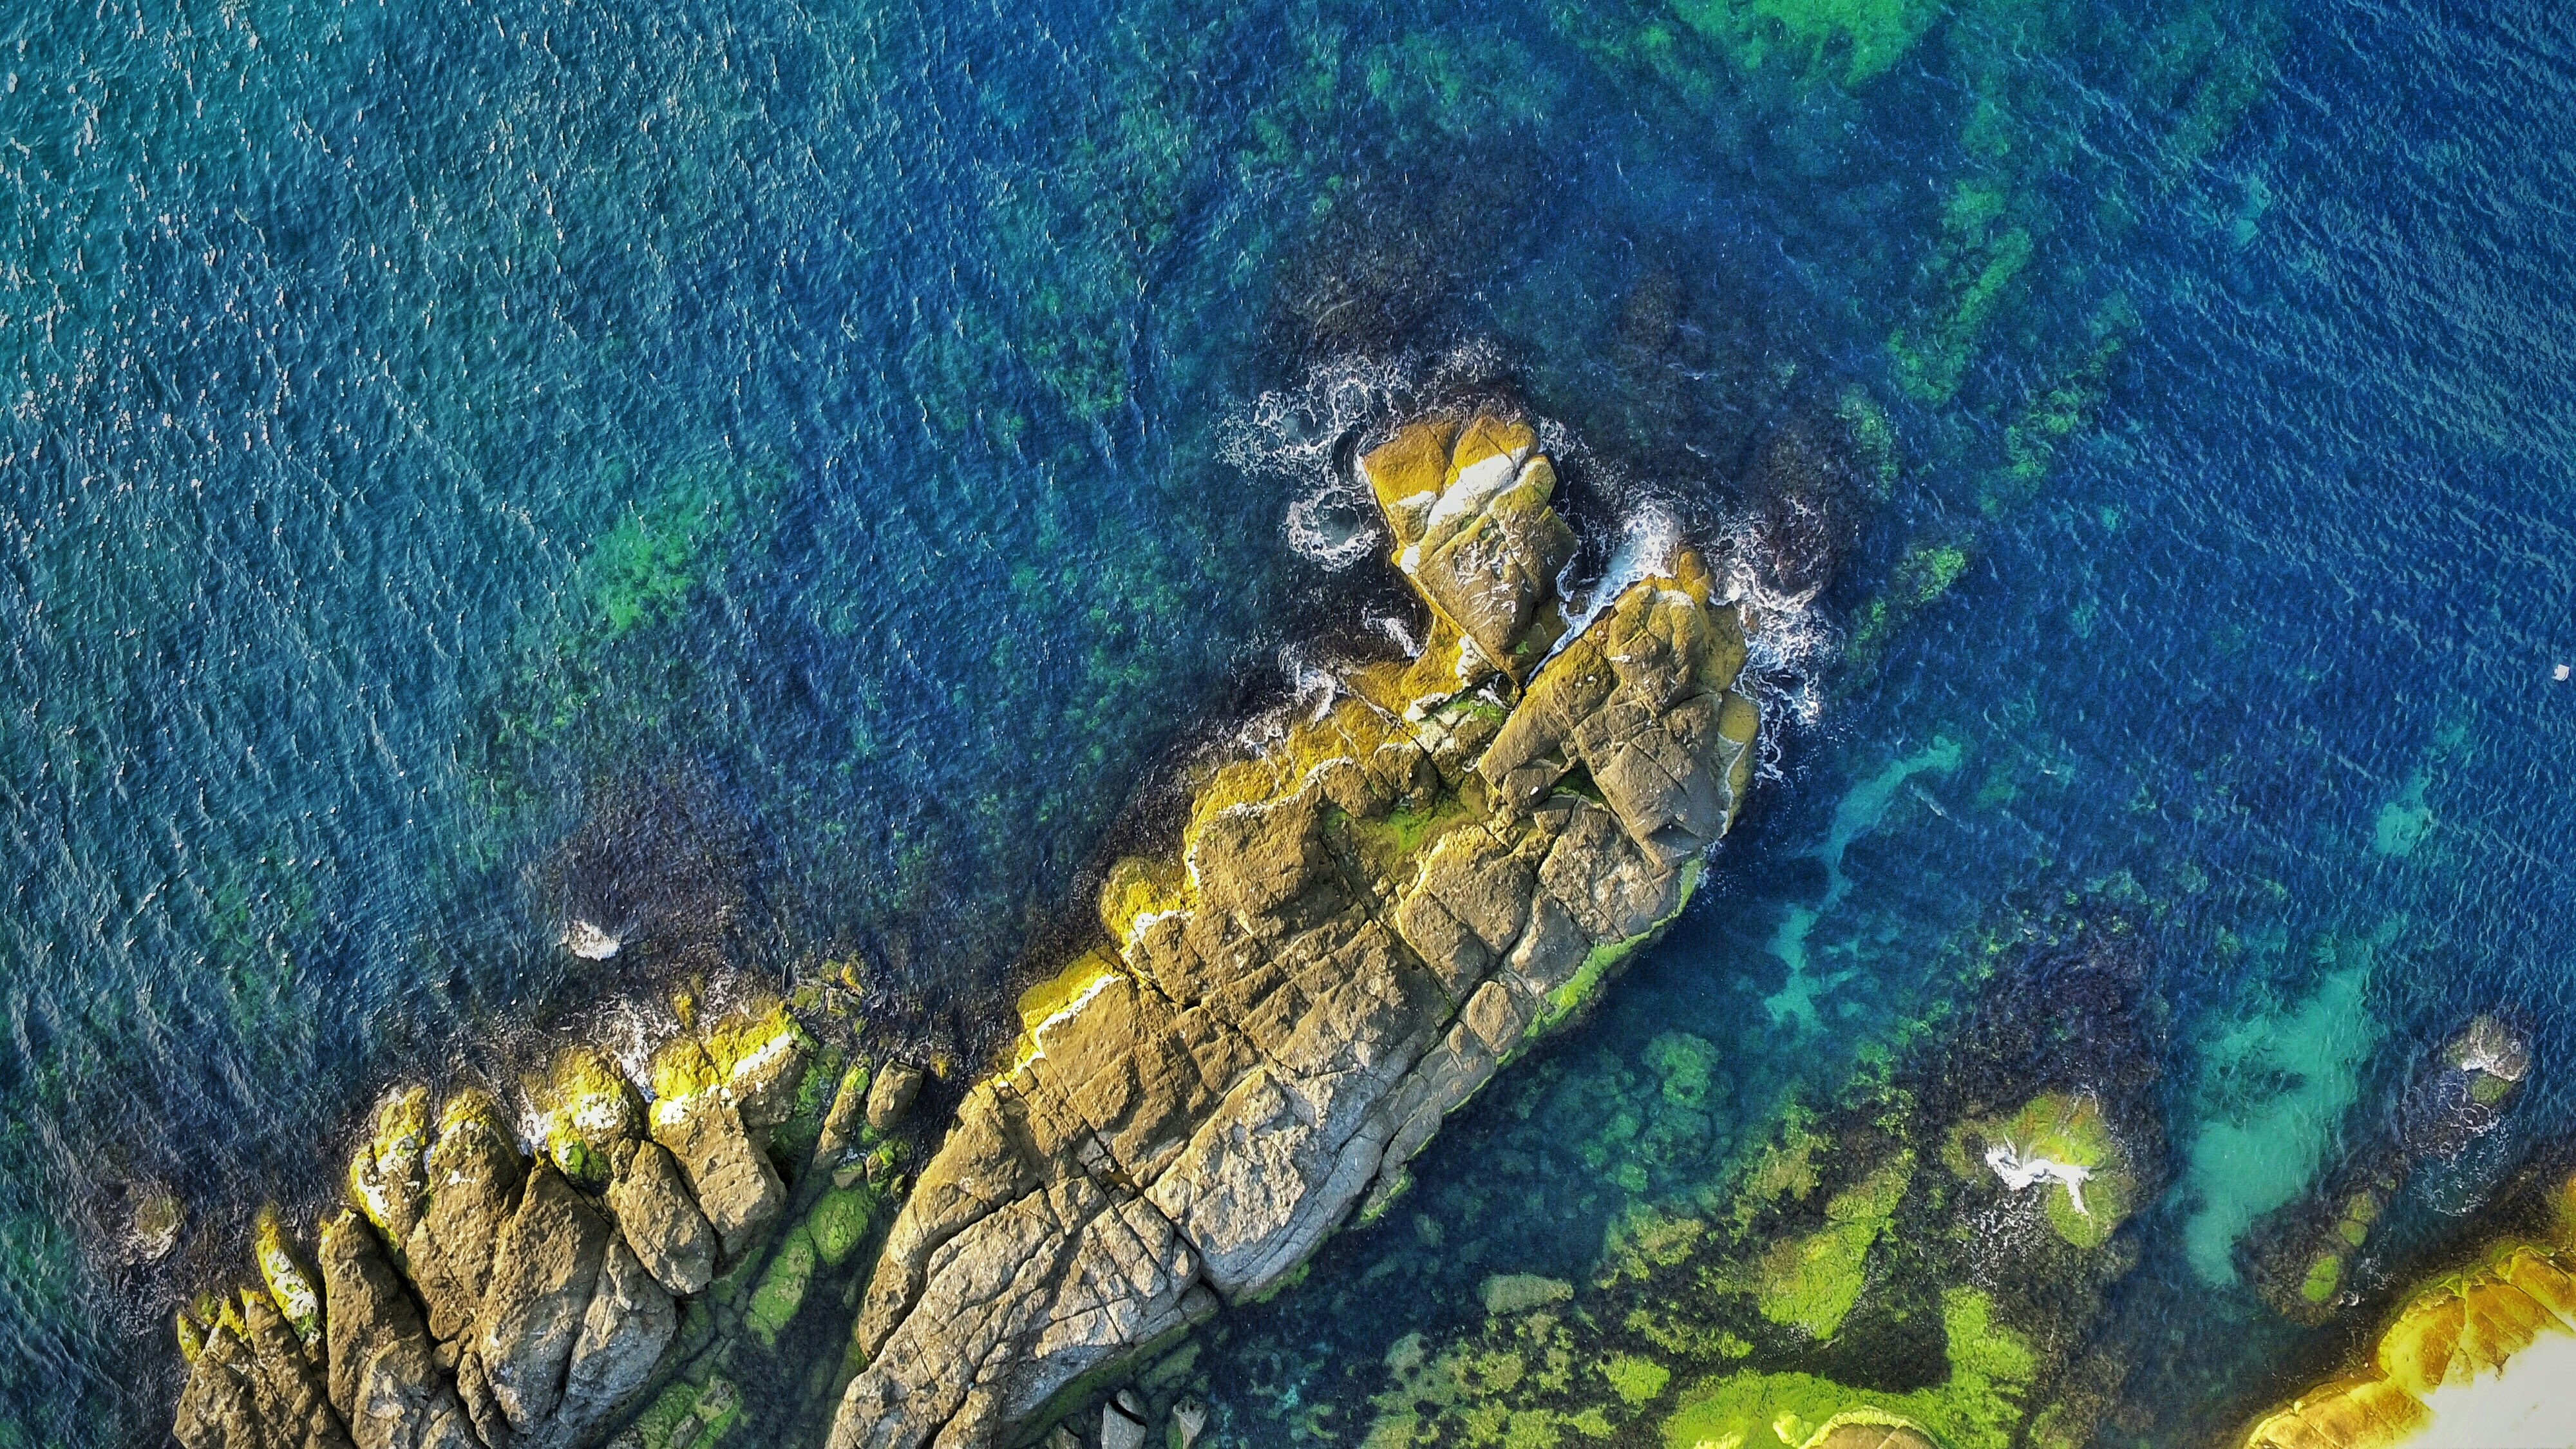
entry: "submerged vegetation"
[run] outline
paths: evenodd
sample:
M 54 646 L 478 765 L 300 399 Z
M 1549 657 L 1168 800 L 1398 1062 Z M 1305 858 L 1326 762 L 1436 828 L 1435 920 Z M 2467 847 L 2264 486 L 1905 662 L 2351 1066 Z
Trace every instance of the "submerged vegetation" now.
M 1636 1072 L 1606 1059 L 1550 1082 L 1552 1062 L 1514 1094 L 1496 1165 L 1517 1176 L 1582 1172 L 1607 1190 L 1595 1249 L 1562 1241 L 1535 1259 L 1513 1245 L 1524 1226 L 1487 1212 L 1474 1242 L 1452 1238 L 1458 1194 L 1341 1266 L 1345 1288 L 1309 1288 L 1326 1301 L 1269 1309 L 1280 1323 L 1214 1327 L 1223 1369 L 1211 1388 L 1250 1434 L 1266 1416 L 1313 1437 L 1363 1408 L 1342 1394 L 1313 1401 L 1264 1376 L 1307 1313 L 1336 1314 L 1352 1292 L 1404 1281 L 1437 1300 L 1484 1262 L 1585 1263 L 1553 1292 L 1500 1292 L 1494 1275 L 1477 1282 L 1465 1327 L 1418 1329 L 1392 1344 L 1364 1404 L 1369 1445 L 1574 1445 L 1590 1440 L 1803 1447 L 1842 1423 L 1906 1429 L 1943 1446 L 2082 1442 L 2117 1390 L 2121 1366 L 2087 1348 L 2111 1287 L 2138 1261 L 2127 1223 L 2162 1180 L 2151 1019 L 2136 938 L 2114 919 L 2062 922 L 1978 967 L 1961 984 L 1970 1006 L 1939 1035 L 1859 1073 L 1820 1107 L 1794 1095 L 1768 1108 L 1768 1130 L 1733 1142 L 1706 1136 L 1714 1083 L 1759 1074 L 1754 1062 L 1720 1064 L 1711 1043 L 1675 1032 L 1652 1039 Z M 2030 1183 L 1995 1167 L 1988 1146 L 2083 1168 L 2078 1197 L 2063 1179 Z M 1572 1160 L 1537 1158 L 1536 1143 L 1569 1142 Z
M 65 1172 L 66 1143 L 134 1135 L 161 1099 L 205 1101 L 163 1130 L 228 1143 L 264 1087 L 317 1123 L 349 1108 L 348 1063 L 566 995 L 516 881 L 725 875 L 726 946 L 758 971 L 831 959 L 874 1010 L 944 1033 L 1061 901 L 1142 770 L 1235 674 L 1258 672 L 1322 577 L 1277 547 L 1285 484 L 1235 469 L 1218 422 L 1251 395 L 1421 335 L 1511 340 L 1528 386 L 1595 448 L 1595 508 L 1628 507 L 1627 474 L 1668 471 L 1692 527 L 1745 514 L 1864 565 L 1830 593 L 1854 690 L 1988 577 L 1991 535 L 2035 510 L 2123 393 L 2143 310 L 2101 258 L 2167 210 L 2251 229 L 2261 212 L 2217 163 L 2270 82 L 2286 24 L 2271 6 L 2194 0 L 2127 9 L 2007 0 L 1613 0 L 1380 18 L 1315 6 L 1148 4 L 1050 38 L 1061 64 L 916 66 L 943 41 L 909 20 L 815 18 L 802 40 L 584 13 L 571 68 L 475 18 L 327 44 L 301 6 L 185 53 L 252 96 L 225 134 L 296 134 L 286 97 L 329 93 L 379 56 L 459 55 L 395 126 L 413 165 L 276 189 L 275 203 L 412 247 L 365 296 L 367 357 L 398 376 L 352 435 L 401 440 L 402 509 L 468 519 L 456 569 L 503 556 L 491 577 L 401 594 L 404 617 L 451 619 L 404 646 L 437 669 L 370 657 L 352 672 L 443 702 L 430 726 L 311 747 L 433 782 L 342 801 L 379 831 L 438 836 L 424 857 L 342 863 L 324 826 L 270 832 L 287 803 L 223 788 L 134 949 L 203 965 L 176 994 L 63 991 L 45 941 L 9 945 L 22 1052 L 0 1164 L 12 1184 Z M 1786 975 L 1761 1026 L 1802 1043 L 1794 1070 L 1697 1019 L 1554 1051 L 1499 1091 L 1497 1181 L 1420 1188 L 1378 1230 L 1419 1244 L 1438 1298 L 1484 1315 L 1401 1338 L 1359 1406 L 1257 1333 L 1172 1371 L 1170 1385 L 1244 1385 L 1225 1409 L 1336 1437 L 1539 1449 L 1615 1435 L 1802 1445 L 1847 1422 L 1915 1425 L 1951 1449 L 2046 1433 L 2075 1443 L 2096 1383 L 2069 1344 L 2163 1170 L 2152 1135 L 2117 1126 L 2119 1093 L 2032 1080 L 1973 1103 L 1933 1102 L 1902 1066 L 1951 1026 L 1991 940 L 1934 953 L 1834 898 L 1735 964 Z M 2202 1044 L 2181 1157 L 2189 1265 L 2215 1284 L 2334 1161 L 2333 1128 L 2364 1094 L 2372 970 L 2348 941 L 2323 974 L 2248 987 L 2233 1030 Z M 0 1211 L 0 1284 L 39 1344 L 8 1363 L 13 1407 L 49 1355 L 96 1356 L 97 1267 L 132 1215 L 112 1192 L 67 1222 L 31 1195 Z M 145 749 L 150 681 L 89 662 L 62 669 L 7 744 L 15 778 L 59 781 L 123 828 L 119 751 Z M 730 1298 L 779 1374 L 869 1231 L 873 1187 L 833 1186 Z M 2031 696 L 1980 701 L 1998 724 L 1885 792 L 1901 812 L 1954 771 L 1993 809 L 2071 790 Z M 715 1364 L 662 1390 L 638 1428 L 649 1446 L 714 1444 L 761 1412 L 754 1375 Z M 290 253 L 302 225 L 206 214 L 134 245 L 259 257 L 297 296 L 350 284 Z M 1953 1230 L 1973 1211 L 2005 1224 L 2028 1272 L 2076 1264 L 2073 1308 L 1986 1290 Z M 252 1175 L 236 1142 L 197 1168 L 148 1143 L 116 1165 L 120 1193 L 173 1177 L 202 1205 Z M 328 413 L 203 428 L 280 429 L 305 474 L 358 476 Z M 1580 1180 L 1572 1239 L 1508 1221 L 1520 1172 Z M 2187 861 L 2143 884 L 2086 860 L 2073 885 L 2125 908 L 2179 910 Z M 2424 780 L 2388 803 L 2371 839 L 2392 860 L 2440 837 Z M 144 581 L 75 654 L 109 662 L 122 618 L 185 618 L 177 576 Z M 57 1443 L 125 1409 L 98 1386 L 0 1431 Z M 80 203 L 82 163 L 52 151 L 5 163 L 52 202 Z M 1984 1156 L 1993 1143 L 2088 1175 L 2005 1192 Z M 1398 809 L 1347 838 L 1402 856 L 1447 822 Z M 550 1120 L 541 1146 L 569 1178 L 599 1181 L 598 1144 Z M 2348 1255 L 2308 1252 L 2297 1292 L 2318 1303 L 2343 1295 Z M 2142 782 L 2140 813 L 2267 807 Z M 77 398 L 32 388 L 26 406 L 64 428 L 97 423 Z M 416 949 L 349 920 L 459 920 Z M 2330 1220 L 2368 1236 L 2386 1207 L 2356 1187 Z M 78 277 L 52 241 L 9 288 Z M 670 968 L 664 945 L 637 931 L 620 971 Z M 209 556 L 257 556 L 257 528 L 198 541 Z M 1565 986 L 1569 1015 L 1616 962 L 1603 958 Z M 318 557 L 329 511 L 284 526 Z M 2133 125 L 2154 167 L 2098 140 Z M 579 828 L 689 815 L 670 833 Z M 104 461 L 147 476 L 190 454 Z M 140 149 L 106 163 L 166 181 Z M 396 899 L 356 878 L 432 882 Z M 76 69 L 39 55 L 31 87 Z

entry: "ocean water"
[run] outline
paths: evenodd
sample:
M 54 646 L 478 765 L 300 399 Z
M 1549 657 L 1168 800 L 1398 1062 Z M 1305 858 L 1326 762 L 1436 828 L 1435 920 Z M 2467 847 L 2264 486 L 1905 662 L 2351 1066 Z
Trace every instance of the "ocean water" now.
M 1287 685 L 1308 641 L 1363 638 L 1386 581 L 1337 547 L 1331 447 L 1352 412 L 1498 381 L 1562 431 L 1577 519 L 1599 540 L 1639 517 L 1762 541 L 1791 586 L 1823 575 L 1779 504 L 1825 476 L 1836 567 L 1780 661 L 1772 772 L 1694 910 L 1581 1030 L 1518 1069 L 1575 1101 L 1686 1031 L 1714 1046 L 1718 1102 L 1701 1142 L 1652 1161 L 1501 1090 L 1450 1124 L 1400 1214 L 1334 1242 L 1309 1280 L 1215 1342 L 1203 1371 L 1229 1439 L 1352 1441 L 1391 1345 L 1461 1331 L 1490 1272 L 1589 1273 L 1616 1213 L 1673 1192 L 1956 1005 L 1980 945 L 2066 913 L 2126 923 L 2164 1010 L 2156 1094 L 2169 1170 L 2107 1324 L 2130 1365 L 2109 1438 L 2179 1444 L 2220 1434 L 2351 1332 L 2294 1330 L 2235 1283 L 2232 1243 L 2391 1114 L 2421 1053 L 2485 1010 L 2529 1035 L 2537 1067 L 2504 1127 L 2453 1171 L 2419 1176 L 2384 1234 L 2391 1274 L 2571 1130 L 2568 920 L 2576 554 L 2570 269 L 2576 22 L 2554 6 L 2070 0 L 1134 4 L 37 3 L 0 20 L 0 364 L 6 702 L 0 734 L 10 896 L 0 963 L 0 1445 L 152 1443 L 177 1387 L 165 1313 L 196 1277 L 234 1273 L 249 1207 L 323 1202 L 343 1132 L 393 1073 L 492 1063 L 601 998 L 855 962 L 890 1028 L 971 1052 L 1025 942 L 1059 924 L 1159 758 Z M 145 1266 L 125 1236 L 134 1203 L 166 1187 L 191 1207 L 177 1254 Z M 590 967 L 556 945 L 569 918 L 600 920 L 630 948 Z M 1826 468 L 1799 443 L 1835 429 L 1866 443 Z

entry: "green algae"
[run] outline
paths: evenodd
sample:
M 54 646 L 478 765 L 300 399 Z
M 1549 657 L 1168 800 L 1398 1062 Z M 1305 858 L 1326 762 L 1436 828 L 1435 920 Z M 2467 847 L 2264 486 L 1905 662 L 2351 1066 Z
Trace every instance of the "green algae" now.
M 1722 46 L 1746 70 L 1761 68 L 1774 54 L 1793 58 L 1810 76 L 1835 78 L 1845 87 L 1857 87 L 1887 72 L 1912 48 L 1942 11 L 1940 6 L 1920 0 L 1672 0 L 1672 13 L 1692 30 Z
M 745 1416 L 741 1393 L 731 1380 L 712 1376 L 699 1383 L 680 1379 L 663 1389 L 633 1422 L 631 1428 L 645 1449 L 714 1449 Z
M 1619 1398 L 1632 1408 L 1641 1408 L 1660 1397 L 1672 1378 L 1671 1369 L 1653 1360 L 1631 1354 L 1615 1354 L 1601 1365 L 1601 1372 Z
M 1963 535 L 1912 541 L 1892 572 L 1886 588 L 1860 611 L 1847 653 L 1855 663 L 1866 665 L 1880 656 L 1897 633 L 1916 616 L 1943 598 L 1966 572 L 1971 560 L 1972 543 Z
M 785 1236 L 750 1293 L 744 1309 L 743 1325 L 764 1347 L 775 1348 L 779 1337 L 802 1306 L 815 1274 L 819 1254 L 817 1241 L 808 1226 L 800 1223 Z
M 1533 1274 L 1499 1274 L 1488 1277 L 1481 1286 L 1479 1295 L 1488 1314 L 1502 1316 L 1527 1312 L 1567 1301 L 1574 1295 L 1573 1285 L 1567 1281 Z
M 463 752 L 474 767 L 472 786 L 490 811 L 504 814 L 539 802 L 548 759 L 564 749 L 604 759 L 670 733 L 704 689 L 701 652 L 680 646 L 693 616 L 733 571 L 755 561 L 775 516 L 787 474 L 769 462 L 709 458 L 663 469 L 649 490 L 623 503 L 616 522 L 590 540 L 568 572 L 555 611 L 522 627 Z M 602 488 L 622 494 L 630 488 L 633 470 L 622 462 L 602 467 Z
M 1836 402 L 1835 417 L 1842 423 L 1852 443 L 1856 460 L 1874 501 L 1885 502 L 1892 498 L 1900 469 L 1895 425 L 1886 411 L 1864 386 L 1855 385 L 1845 388 Z
M 1778 1240 L 1756 1262 L 1749 1278 L 1736 1278 L 1733 1285 L 1753 1291 L 1761 1314 L 1774 1323 L 1795 1328 L 1820 1341 L 1832 1339 L 1860 1298 L 1867 1283 L 1866 1266 L 1869 1253 L 1889 1227 L 1912 1178 L 1915 1156 L 1908 1150 L 1827 1201 L 1824 1227 L 1814 1233 Z
M 1855 1388 L 1810 1374 L 1740 1372 L 1709 1380 L 1685 1392 L 1681 1408 L 1663 1423 L 1662 1438 L 1668 1449 L 1707 1449 L 1726 1444 L 1741 1449 L 1796 1448 L 1810 1442 L 1838 1417 L 1860 1410 L 1895 1416 L 1898 1421 L 1920 1425 L 1947 1449 L 2005 1449 L 2024 1416 L 2023 1398 L 2036 1373 L 2036 1359 L 2028 1339 L 1994 1320 L 1992 1300 L 1973 1288 L 1951 1288 L 1942 1295 L 1942 1318 L 1950 1376 L 1938 1387 L 1902 1393 Z
M 2108 396 L 2110 366 L 2122 350 L 2126 335 L 2138 325 L 2126 297 L 2116 297 L 2091 329 L 2098 338 L 2089 352 L 2034 397 L 2005 429 L 2005 466 L 1989 474 L 1980 497 L 1981 510 L 1995 517 L 2036 497 L 2063 445 L 2086 429 Z
M 876 1195 L 866 1188 L 834 1188 L 824 1193 L 806 1218 L 806 1228 L 817 1256 L 826 1267 L 839 1267 L 866 1237 L 877 1205 Z
M 1726 1083 L 1715 1074 L 1719 1056 L 1714 1045 L 1704 1038 L 1684 1032 L 1668 1032 L 1651 1039 L 1642 1055 L 1642 1062 L 1659 1077 L 1659 1093 L 1670 1105 L 1687 1110 L 1704 1109 L 1725 1095 Z
M 815 1048 L 789 1105 L 787 1117 L 771 1134 L 770 1150 L 790 1162 L 801 1162 L 810 1158 L 821 1137 L 825 1119 L 836 1096 L 846 1088 L 863 1101 L 868 1082 L 868 1068 L 866 1062 L 848 1062 L 847 1055 L 837 1043 L 825 1043 Z
M 2057 1235 L 2076 1248 L 2091 1249 L 2104 1246 L 2136 1207 L 2137 1183 L 2135 1171 L 2113 1134 L 2098 1100 L 2088 1095 L 2055 1092 L 2039 1095 L 2010 1117 L 1963 1123 L 1953 1129 L 1943 1153 L 1951 1169 L 1964 1178 L 1990 1171 L 1970 1149 L 1998 1143 L 2009 1147 L 2023 1162 L 2040 1159 L 2084 1170 L 2089 1175 L 2081 1185 L 2082 1208 L 2076 1206 L 2076 1189 L 2057 1179 L 2043 1182 L 2044 1216 Z

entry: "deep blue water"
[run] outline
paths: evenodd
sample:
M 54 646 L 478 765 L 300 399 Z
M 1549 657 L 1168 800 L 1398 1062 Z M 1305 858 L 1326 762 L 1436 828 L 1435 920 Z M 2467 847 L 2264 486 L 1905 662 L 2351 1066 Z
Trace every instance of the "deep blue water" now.
M 173 1387 L 164 1313 L 186 1273 L 226 1271 L 247 1205 L 326 1193 L 332 1138 L 385 1075 L 668 970 L 866 961 L 884 1013 L 927 1035 L 966 1031 L 1162 750 L 1276 676 L 1289 641 L 1351 629 L 1373 582 L 1298 550 L 1285 523 L 1322 466 L 1258 406 L 1471 343 L 1584 447 L 1576 510 L 1594 530 L 1660 503 L 1707 532 L 1758 502 L 1767 441 L 1860 390 L 1894 420 L 1895 482 L 1862 498 L 1766 799 L 1692 913 L 1561 1056 L 1619 1058 L 1680 1023 L 1721 1044 L 1744 1131 L 1788 1079 L 1821 1086 L 1944 994 L 1944 946 L 2034 901 L 2074 899 L 2142 921 L 2173 1020 L 2161 1097 L 2176 1170 L 2118 1324 L 2141 1344 L 2133 1438 L 2180 1443 L 2242 1411 L 2293 1334 L 2211 1277 L 2250 1171 L 2216 1147 L 2231 1129 L 2313 1162 L 2472 1010 L 2509 1012 L 2540 1063 L 2506 1131 L 2514 1152 L 2567 1134 L 2570 733 L 2576 568 L 2569 196 L 2576 195 L 2576 23 L 2549 5 L 1986 4 L 1927 9 L 1903 54 L 1855 80 L 1856 51 L 1642 44 L 1700 7 L 1252 5 L 296 4 L 32 6 L 0 23 L 0 156 L 12 208 L 0 251 L 8 909 L 0 950 L 0 1445 L 111 1442 L 157 1433 Z M 1578 1272 L 1613 1202 L 1578 1174 L 1533 1176 L 1489 1263 Z M 120 1260 L 124 1213 L 155 1182 L 195 1209 L 176 1270 Z M 1496 1109 L 1462 1117 L 1422 1164 L 1426 1212 L 1509 1130 Z M 639 945 L 610 968 L 575 971 L 553 935 L 571 913 L 605 918 Z M 1430 1299 L 1317 1339 L 1356 1363 L 1450 1310 Z M 2436 1238 L 2479 1181 L 2419 1184 L 2409 1233 Z M 1965 561 L 1946 593 L 1867 623 L 1942 548 Z M 2002 279 L 1951 348 L 1925 347 L 1983 276 Z M 2250 1039 L 2275 1087 L 2230 1088 Z

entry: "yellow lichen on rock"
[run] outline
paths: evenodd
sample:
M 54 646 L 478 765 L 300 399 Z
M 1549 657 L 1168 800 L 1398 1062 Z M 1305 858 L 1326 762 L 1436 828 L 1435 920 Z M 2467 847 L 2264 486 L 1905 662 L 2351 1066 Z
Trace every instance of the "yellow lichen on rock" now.
M 1104 953 L 1095 951 L 1084 953 L 1062 971 L 1022 993 L 1016 1001 L 1021 1030 L 1015 1051 L 1014 1070 L 1023 1067 L 1044 1053 L 1044 1039 L 1050 1030 L 1070 1019 L 1099 994 L 1102 988 L 1118 975 L 1113 961 Z
M 1449 419 L 1428 419 L 1406 426 L 1359 465 L 1387 519 L 1394 543 L 1393 561 L 1458 641 L 1454 674 L 1462 686 L 1472 685 L 1485 666 L 1524 679 L 1546 655 L 1564 626 L 1552 605 L 1555 578 L 1575 553 L 1572 532 L 1550 506 L 1556 481 L 1552 461 L 1536 451 L 1537 435 L 1524 421 L 1480 411 L 1461 428 Z
M 642 1135 L 642 1104 L 633 1087 L 604 1055 L 588 1047 L 574 1047 L 560 1054 L 544 1078 L 531 1077 L 524 1085 L 539 1117 L 539 1134 L 545 1154 L 568 1179 L 590 1185 L 605 1184 L 616 1144 Z
M 322 1301 L 312 1275 L 292 1250 L 279 1209 L 273 1204 L 261 1209 L 254 1226 L 254 1257 L 270 1297 L 283 1319 L 308 1346 L 319 1341 L 323 1329 Z
M 424 1086 L 412 1085 L 393 1090 L 379 1104 L 370 1133 L 350 1159 L 349 1185 L 352 1198 L 363 1213 L 392 1243 L 401 1244 L 417 1223 L 427 1188 L 423 1163 L 431 1140 L 428 1091 Z
M 1419 540 L 1422 520 L 1448 480 L 1452 447 L 1459 431 L 1455 420 L 1436 416 L 1408 425 L 1362 460 L 1360 470 L 1369 483 L 1400 549 Z
M 2391 1449 L 2414 1442 L 2458 1439 L 2448 1428 L 2530 1422 L 2532 1413 L 2549 1414 L 2551 1397 L 2564 1391 L 2556 1372 L 2515 1375 L 2519 1362 L 2545 1344 L 2576 1351 L 2576 1250 L 2562 1222 L 2559 1242 L 2505 1242 L 2468 1269 L 2444 1275 L 2416 1293 L 2397 1313 L 2374 1345 L 2371 1369 L 2322 1386 L 2261 1420 L 2248 1432 L 2245 1449 Z

